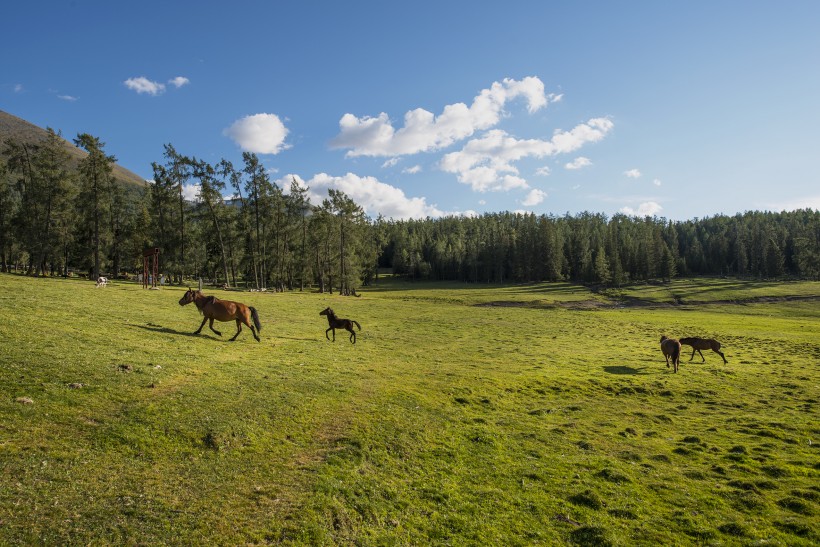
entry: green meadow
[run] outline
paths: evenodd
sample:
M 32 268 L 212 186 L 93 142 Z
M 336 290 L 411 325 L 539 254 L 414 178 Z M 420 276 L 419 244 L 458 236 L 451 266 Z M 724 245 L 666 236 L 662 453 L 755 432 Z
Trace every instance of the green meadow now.
M 115 281 L 98 290 L 90 281 L 30 278 L 2 273 L 0 277 L 0 544 L 68 544 L 525 545 L 817 545 L 820 533 L 820 283 L 685 279 L 598 292 L 568 283 L 505 286 L 415 283 L 385 278 L 356 298 L 310 292 L 260 293 L 205 290 L 207 294 L 256 306 L 263 325 L 259 344 L 246 328 L 233 343 L 234 324 L 221 323 L 222 339 L 206 328 L 192 336 L 201 320 L 194 306 L 178 306 L 184 287 L 144 290 L 136 284 Z M 705 362 L 685 346 L 678 375 L 667 368 L 659 347 L 660 335 L 717 337 L 729 362 L 704 350 Z M 335 343 L 325 339 L 326 320 L 318 312 L 327 306 L 363 325 L 355 346 L 338 330 Z

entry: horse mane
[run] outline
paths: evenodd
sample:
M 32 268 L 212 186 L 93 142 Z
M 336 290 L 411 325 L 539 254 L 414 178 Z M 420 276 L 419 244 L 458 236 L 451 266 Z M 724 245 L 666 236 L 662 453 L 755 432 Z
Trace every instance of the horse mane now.
M 193 301 L 201 315 L 204 314 L 203 309 L 205 305 L 215 303 L 218 299 L 212 295 L 206 296 L 199 290 L 188 289 L 195 295 Z M 196 297 L 201 297 L 199 299 Z

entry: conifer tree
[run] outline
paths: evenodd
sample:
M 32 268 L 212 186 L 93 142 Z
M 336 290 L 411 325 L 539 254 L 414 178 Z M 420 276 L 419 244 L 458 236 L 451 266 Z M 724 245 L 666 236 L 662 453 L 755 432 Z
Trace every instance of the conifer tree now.
M 74 141 L 76 145 L 87 152 L 87 156 L 80 161 L 78 169 L 81 181 L 81 189 L 78 203 L 81 210 L 84 210 L 85 233 L 90 233 L 90 241 L 84 242 L 86 248 L 90 248 L 93 258 L 91 277 L 95 279 L 100 276 L 102 247 L 107 230 L 105 222 L 110 205 L 110 186 L 112 182 L 111 175 L 116 158 L 112 155 L 106 155 L 104 151 L 104 144 L 100 139 L 84 132 L 78 135 Z

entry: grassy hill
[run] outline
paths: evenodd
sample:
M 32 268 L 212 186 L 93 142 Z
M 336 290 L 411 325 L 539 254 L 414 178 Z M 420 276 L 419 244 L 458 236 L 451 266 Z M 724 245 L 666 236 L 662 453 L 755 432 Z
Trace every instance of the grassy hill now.
M 33 144 L 43 141 L 47 134 L 46 130 L 8 113 L 0 110 L 0 144 L 8 138 L 29 144 Z M 122 183 L 129 185 L 145 186 L 145 181 L 142 177 L 119 165 L 113 165 L 113 176 Z M 85 151 L 75 146 L 70 141 L 65 141 L 65 145 L 74 162 L 78 162 L 87 155 Z M 0 146 L 0 150 L 5 147 Z
M 757 283 L 728 280 L 678 280 L 662 286 L 638 285 L 609 296 L 569 283 L 495 286 L 419 283 L 385 280 L 356 298 L 307 292 L 244 293 L 213 290 L 206 293 L 256 306 L 263 324 L 260 344 L 245 329 L 234 343 L 232 322 L 192 335 L 202 319 L 191 306 L 179 307 L 183 287 L 150 291 L 124 281 L 99 290 L 90 281 L 0 276 L 0 352 L 0 545 L 129 544 L 448 545 L 817 545 L 820 540 L 820 401 L 819 282 Z M 659 335 L 718 337 L 729 363 L 706 351 L 705 362 L 685 349 L 679 374 L 670 372 L 658 347 Z M 363 326 L 355 346 L 340 332 L 335 343 L 325 340 L 326 321 L 317 313 L 328 305 Z

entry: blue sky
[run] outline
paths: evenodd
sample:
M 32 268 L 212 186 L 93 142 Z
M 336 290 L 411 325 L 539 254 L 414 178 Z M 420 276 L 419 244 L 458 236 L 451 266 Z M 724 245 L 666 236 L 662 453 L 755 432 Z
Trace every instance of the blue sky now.
M 331 187 L 345 191 L 370 214 L 399 218 L 481 213 L 508 210 L 561 215 L 583 211 L 656 215 L 677 220 L 755 210 L 778 210 L 820 206 L 820 1 L 633 1 L 381 2 L 52 1 L 28 0 L 4 4 L 0 37 L 0 109 L 39 125 L 60 130 L 68 140 L 84 132 L 100 137 L 122 165 L 149 179 L 152 161 L 162 162 L 163 143 L 171 143 L 180 153 L 215 162 L 225 158 L 240 166 L 242 150 L 256 151 L 276 182 L 296 179 L 310 187 L 316 201 Z

